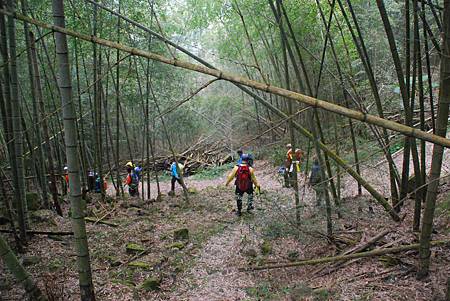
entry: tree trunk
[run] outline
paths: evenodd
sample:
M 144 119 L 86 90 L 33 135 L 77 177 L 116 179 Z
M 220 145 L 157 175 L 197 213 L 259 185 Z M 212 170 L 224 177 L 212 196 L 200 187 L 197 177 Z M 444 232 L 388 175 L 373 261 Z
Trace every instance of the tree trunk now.
M 88 244 L 85 223 L 84 219 L 85 215 L 84 209 L 85 205 L 81 197 L 78 150 L 76 122 L 76 114 L 72 98 L 72 86 L 66 34 L 55 32 L 55 41 L 57 57 L 57 61 L 59 66 L 59 85 L 61 92 L 61 99 L 63 111 L 67 159 L 69 172 L 71 210 L 72 228 L 73 226 L 75 249 L 77 254 L 77 258 L 79 275 L 79 282 L 82 301 L 88 301 L 95 300 L 94 287 L 93 287 Z M 53 18 L 55 25 L 64 28 L 65 26 L 64 5 L 62 0 L 53 0 L 52 4 Z
M 33 119 L 36 137 L 35 136 L 34 144 L 37 145 L 37 157 L 38 159 L 36 163 L 39 171 L 39 181 L 41 188 L 42 194 L 42 198 L 45 208 L 49 208 L 47 186 L 48 188 L 46 173 L 44 155 L 43 151 L 41 130 L 40 121 L 40 115 L 38 110 L 37 89 L 35 79 L 32 56 L 31 44 L 31 40 L 34 40 L 34 36 L 30 30 L 29 32 L 29 24 L 24 21 L 24 29 L 26 45 L 26 49 L 31 91 L 32 99 L 33 115 Z M 24 0 L 21 0 L 22 12 L 26 15 L 26 4 Z
M 124 193 L 122 182 L 120 175 L 120 168 L 121 170 L 120 161 L 120 105 L 119 107 L 120 101 L 120 65 L 118 64 L 116 68 L 116 80 L 115 84 L 116 100 L 116 138 L 116 150 L 115 148 L 116 154 L 116 181 L 119 188 L 116 192 L 116 196 L 122 195 L 123 197 Z M 117 23 L 117 42 L 120 43 L 120 24 L 122 19 L 118 18 Z M 116 53 L 116 61 L 119 61 L 120 57 L 120 52 L 117 48 Z M 121 1 L 119 0 L 118 3 L 118 8 L 119 14 L 121 9 Z
M 48 126 L 48 124 L 45 107 L 43 100 L 41 81 L 39 69 L 37 59 L 34 37 L 31 37 L 31 55 L 35 78 L 36 96 L 39 107 L 39 111 L 41 116 L 42 123 L 42 127 L 44 138 L 44 147 L 46 155 L 48 162 L 48 170 L 50 177 L 50 191 L 52 195 L 53 204 L 58 214 L 62 217 L 62 210 L 59 204 L 57 186 L 56 187 L 57 180 L 55 174 L 55 168 L 52 148 L 50 140 L 50 136 Z
M 441 171 L 444 148 L 436 143 L 433 148 L 433 151 L 429 182 L 427 191 L 425 207 L 423 215 L 422 226 L 420 238 L 419 259 L 419 265 L 417 275 L 419 279 L 426 277 L 429 271 L 430 261 L 430 243 L 433 226 L 433 222 L 438 188 Z M 442 39 L 442 47 L 440 74 L 440 84 L 439 101 L 436 125 L 436 134 L 443 137 L 446 137 L 449 112 L 450 98 L 450 0 L 444 0 L 444 15 Z
M 16 207 L 18 212 L 19 226 L 21 238 L 25 243 L 27 239 L 26 234 L 26 228 L 28 223 L 27 218 L 27 206 L 25 196 L 25 179 L 23 153 L 23 139 L 21 115 L 21 102 L 18 89 L 18 80 L 16 60 L 17 56 L 16 49 L 16 32 L 15 21 L 13 17 L 8 17 L 8 32 L 10 56 L 10 77 L 11 93 L 13 132 L 14 145 L 16 161 L 16 174 L 13 176 L 17 177 L 15 183 Z M 7 0 L 9 11 L 15 11 L 16 6 L 14 0 Z

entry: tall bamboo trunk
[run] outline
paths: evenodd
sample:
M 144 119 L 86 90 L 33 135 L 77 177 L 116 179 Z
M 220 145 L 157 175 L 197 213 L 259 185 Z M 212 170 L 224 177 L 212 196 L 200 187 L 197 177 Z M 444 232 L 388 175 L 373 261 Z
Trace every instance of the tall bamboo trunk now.
M 290 91 L 290 83 L 289 70 L 287 50 L 287 40 L 285 36 L 281 19 L 281 11 L 280 4 L 277 0 L 276 10 L 273 6 L 271 0 L 270 1 L 271 5 L 275 16 L 276 16 L 280 30 L 281 43 L 283 52 L 283 57 L 284 69 L 285 73 L 284 76 L 286 88 Z M 293 176 L 292 183 L 294 190 L 294 194 L 296 213 L 296 220 L 297 224 L 300 224 L 301 215 L 300 208 L 300 203 L 298 182 L 298 178 L 297 169 L 294 163 L 292 161 L 293 169 L 292 174 Z M 290 142 L 292 146 L 292 160 L 293 161 L 296 160 L 295 155 L 296 144 L 295 133 L 293 125 L 292 118 L 290 118 L 288 122 Z M 287 100 L 288 114 L 290 117 L 293 113 L 292 102 Z M 256 55 L 255 58 L 256 61 Z
M 349 29 L 360 58 L 363 64 L 365 72 L 366 72 L 375 102 L 378 115 L 382 118 L 384 118 L 384 114 L 380 97 L 374 74 L 361 31 L 351 4 L 350 0 L 346 0 L 356 31 L 356 35 L 353 29 L 348 18 L 341 0 L 338 1 L 341 11 Z M 390 180 L 391 196 L 393 203 L 396 203 L 398 199 L 398 193 L 397 182 L 400 182 L 397 169 L 388 148 L 390 142 L 387 130 L 383 128 L 382 131 L 383 142 L 381 146 L 388 162 Z
M 95 168 L 97 173 L 100 178 L 102 184 L 103 178 L 103 173 L 102 169 L 103 165 L 102 138 L 102 129 L 101 131 L 102 123 L 102 96 L 100 92 L 101 87 L 101 83 L 99 79 L 101 75 L 101 52 L 97 54 L 97 47 L 98 47 L 96 43 L 92 43 L 93 51 L 93 70 L 94 90 L 94 117 L 95 157 Z M 96 36 L 98 28 L 97 23 L 97 18 L 98 10 L 96 5 L 93 8 L 94 13 L 93 18 L 93 35 Z M 103 185 L 100 185 L 101 189 L 102 199 L 105 195 Z
M 57 61 L 59 66 L 59 85 L 61 92 L 61 99 L 63 111 L 65 140 L 68 166 L 69 172 L 71 211 L 72 226 L 74 234 L 74 240 L 78 266 L 79 276 L 79 281 L 81 296 L 81 300 L 86 301 L 95 300 L 94 289 L 92 279 L 88 244 L 85 223 L 84 219 L 85 215 L 84 209 L 85 205 L 82 199 L 80 183 L 78 149 L 76 122 L 76 114 L 72 98 L 72 88 L 70 68 L 68 53 L 67 39 L 65 34 L 55 32 L 55 41 L 57 57 Z M 52 0 L 53 21 L 56 26 L 65 27 L 64 5 L 62 0 Z
M 31 45 L 31 56 L 35 80 L 34 80 L 36 91 L 36 97 L 38 105 L 42 123 L 42 131 L 44 138 L 44 149 L 48 164 L 48 170 L 50 178 L 50 190 L 52 197 L 54 207 L 58 214 L 62 217 L 62 210 L 59 204 L 57 186 L 56 187 L 57 180 L 55 174 L 55 167 L 53 154 L 48 125 L 48 120 L 43 99 L 41 80 L 35 46 L 34 37 L 30 31 L 31 35 L 30 39 Z
M 277 0 L 277 10 L 273 5 L 271 6 L 280 28 L 280 33 L 284 43 L 285 43 L 287 52 L 292 62 L 296 77 L 298 82 L 302 83 L 300 72 L 296 64 L 293 52 L 287 39 L 286 33 L 282 24 L 282 16 L 281 11 L 283 11 L 283 14 L 288 25 L 290 28 L 290 24 L 288 16 L 285 11 L 281 1 Z M 339 201 L 337 195 L 330 162 L 327 153 L 323 153 L 324 160 L 330 184 L 331 192 L 337 208 L 339 206 Z M 325 140 L 320 121 L 319 116 L 316 109 L 314 109 L 315 125 L 316 123 L 318 137 L 323 144 L 325 144 Z M 309 80 L 309 75 L 303 67 L 303 74 L 306 81 L 306 87 L 309 95 L 317 97 L 317 94 L 313 94 L 313 92 Z M 317 87 L 316 91 L 319 87 L 320 80 L 318 80 Z M 324 48 L 325 50 L 328 39 L 326 39 Z M 298 60 L 302 61 L 302 57 L 300 55 Z M 303 61 L 300 65 L 304 66 Z M 285 69 L 289 69 L 286 66 Z M 269 0 L 269 5 L 271 2 Z M 301 87 L 303 85 L 298 85 Z M 288 106 L 289 109 L 289 103 Z
M 115 139 L 116 163 L 116 181 L 119 188 L 116 192 L 116 196 L 122 195 L 123 197 L 124 193 L 122 182 L 120 175 L 120 168 L 121 170 L 120 161 L 120 102 L 120 64 L 118 64 L 116 68 L 115 88 L 116 96 L 116 112 L 115 119 L 116 131 L 115 135 L 116 141 Z M 117 18 L 117 42 L 120 43 L 120 38 L 121 18 Z M 117 48 L 116 53 L 116 61 L 119 61 L 120 57 L 120 52 Z M 118 3 L 118 10 L 120 14 L 121 8 L 121 1 L 119 0 Z
M 26 49 L 28 66 L 30 81 L 32 101 L 33 113 L 33 119 L 36 137 L 35 136 L 34 144 L 37 145 L 37 157 L 38 159 L 36 163 L 39 171 L 39 180 L 41 187 L 42 194 L 42 198 L 45 208 L 49 208 L 48 197 L 48 190 L 46 173 L 44 155 L 42 144 L 42 138 L 40 122 L 40 116 L 38 108 L 37 92 L 36 81 L 35 83 L 36 78 L 34 74 L 32 55 L 31 44 L 31 40 L 34 40 L 34 36 L 30 30 L 28 23 L 24 22 L 24 29 L 26 45 Z M 23 0 L 21 0 L 22 12 L 26 15 L 26 2 Z
M 88 173 L 87 168 L 87 161 L 86 157 L 87 157 L 85 145 L 84 115 L 82 103 L 81 90 L 81 84 L 79 67 L 78 48 L 78 41 L 74 39 L 75 68 L 76 80 L 77 84 L 77 88 L 78 108 L 80 116 L 78 126 L 78 138 L 79 142 L 81 167 L 82 175 L 81 179 L 83 197 L 84 199 L 87 192 L 87 187 L 86 178 Z
M 433 148 L 433 153 L 425 206 L 422 222 L 422 226 L 420 238 L 419 259 L 419 265 L 417 275 L 418 279 L 423 278 L 429 273 L 430 259 L 430 243 L 433 226 L 433 222 L 438 188 L 441 171 L 444 148 L 436 143 Z M 444 13 L 442 39 L 442 47 L 440 74 L 440 82 L 439 101 L 436 124 L 436 134 L 445 138 L 447 131 L 450 101 L 450 0 L 444 0 Z
M 411 145 L 411 150 L 413 158 L 415 190 L 416 190 L 415 197 L 414 211 L 413 222 L 413 231 L 419 232 L 420 224 L 422 201 L 422 190 L 421 188 L 423 183 L 422 180 L 422 173 L 426 172 L 425 170 L 421 170 L 419 158 L 419 154 L 417 144 L 415 140 L 412 140 Z M 411 93 L 411 98 L 410 113 L 411 119 L 408 124 L 413 127 L 413 122 L 412 118 L 415 105 L 416 93 L 417 88 L 416 82 L 418 82 L 420 76 L 418 76 L 418 61 L 421 59 L 419 55 L 420 53 L 420 47 L 418 37 L 418 30 L 417 7 L 417 0 L 413 0 L 413 34 L 414 38 L 413 49 L 413 77 Z
M 23 143 L 21 115 L 21 102 L 18 89 L 18 80 L 16 60 L 17 55 L 16 50 L 16 32 L 15 21 L 13 17 L 8 17 L 8 32 L 10 56 L 10 75 L 11 93 L 13 132 L 14 145 L 16 160 L 16 177 L 15 186 L 16 204 L 18 213 L 20 234 L 23 241 L 26 242 L 27 238 L 26 236 L 27 218 L 27 206 L 25 196 L 25 178 L 23 154 Z M 9 10 L 15 11 L 16 6 L 14 0 L 8 0 L 7 2 Z

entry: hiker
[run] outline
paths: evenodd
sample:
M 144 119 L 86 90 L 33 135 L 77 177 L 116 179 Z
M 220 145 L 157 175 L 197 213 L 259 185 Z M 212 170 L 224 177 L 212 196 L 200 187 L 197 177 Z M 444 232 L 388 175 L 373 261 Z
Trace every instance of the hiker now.
M 303 160 L 303 155 L 304 155 L 302 150 L 297 148 L 295 151 L 295 159 L 297 160 L 292 162 L 295 164 L 297 173 L 300 173 L 301 171 L 301 164 Z
M 102 193 L 102 186 L 100 185 L 103 185 L 103 191 L 105 191 L 106 193 L 107 187 L 107 182 L 103 179 L 102 179 L 98 173 L 95 173 L 95 178 L 96 176 L 95 183 L 95 192 L 98 193 Z
M 168 193 L 170 197 L 175 195 L 175 183 L 178 182 L 183 188 L 183 190 L 187 191 L 187 189 L 184 183 L 181 179 L 181 175 L 183 174 L 184 166 L 183 164 L 179 163 L 178 164 L 178 169 L 175 160 L 171 165 L 170 167 L 172 179 L 171 180 L 171 191 Z
M 142 169 L 143 171 L 142 167 L 141 167 L 137 165 L 134 169 L 134 171 L 136 174 L 140 183 L 141 180 L 142 178 Z
M 285 187 L 287 188 L 291 187 L 292 174 L 293 170 L 293 155 L 292 146 L 291 144 L 287 144 L 286 146 L 287 150 L 285 161 L 284 163 L 285 171 L 283 174 L 285 182 Z
M 130 161 L 126 164 L 127 168 L 127 176 L 125 180 L 125 184 L 128 186 L 128 191 L 130 196 L 134 197 L 135 196 L 139 196 L 139 179 L 137 175 L 134 170 L 133 165 Z
M 95 187 L 95 183 L 96 179 L 95 178 L 95 173 L 91 168 L 88 173 L 88 182 L 87 180 L 88 187 L 88 191 L 94 191 Z
M 235 193 L 237 205 L 237 215 L 241 216 L 243 194 L 247 193 L 248 197 L 247 206 L 247 212 L 251 212 L 254 208 L 253 203 L 253 194 L 254 190 L 253 187 L 253 183 L 255 186 L 257 191 L 259 191 L 260 187 L 257 181 L 253 168 L 249 166 L 249 156 L 243 153 L 242 158 L 242 163 L 235 166 L 230 174 L 227 179 L 226 186 L 228 186 L 231 181 L 236 177 L 235 184 L 236 188 Z
M 322 198 L 324 198 L 324 184 L 322 180 L 321 173 L 321 168 L 319 162 L 317 158 L 313 159 L 313 163 L 311 168 L 311 172 L 309 182 L 310 186 L 311 185 L 315 192 L 316 196 L 316 205 L 319 206 L 321 205 Z
M 66 166 L 63 168 L 64 172 L 64 177 L 66 185 L 66 189 L 67 193 L 70 191 L 69 188 L 69 182 L 68 167 Z

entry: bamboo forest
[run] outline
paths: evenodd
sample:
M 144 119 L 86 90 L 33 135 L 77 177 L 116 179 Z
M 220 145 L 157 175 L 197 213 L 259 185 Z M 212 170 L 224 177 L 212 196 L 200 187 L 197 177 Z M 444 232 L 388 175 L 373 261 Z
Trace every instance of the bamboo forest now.
M 243 300 L 355 300 L 417 300 L 450 301 L 450 0 L 0 0 L 0 300 L 83 300 Z

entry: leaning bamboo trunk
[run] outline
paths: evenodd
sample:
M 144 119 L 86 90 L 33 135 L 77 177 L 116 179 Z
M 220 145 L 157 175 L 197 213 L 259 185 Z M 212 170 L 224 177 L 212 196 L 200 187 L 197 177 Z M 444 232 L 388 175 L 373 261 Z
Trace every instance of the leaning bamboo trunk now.
M 30 300 L 35 300 L 42 301 L 47 299 L 42 293 L 39 288 L 36 284 L 30 277 L 30 276 L 20 263 L 2 236 L 0 234 L 0 256 L 10 271 L 14 276 L 17 280 L 23 287 L 30 298 Z
M 94 289 L 92 281 L 88 243 L 86 235 L 84 205 L 82 200 L 79 170 L 78 145 L 77 139 L 76 114 L 72 98 L 72 87 L 66 35 L 59 33 L 55 33 L 55 41 L 57 57 L 57 61 L 59 66 L 59 80 L 58 84 L 61 92 L 61 99 L 63 111 L 65 140 L 66 149 L 69 174 L 70 192 L 72 227 L 73 227 L 75 248 L 77 255 L 81 300 L 86 301 L 95 300 Z M 63 0 L 53 0 L 52 4 L 53 18 L 55 25 L 64 28 L 65 24 L 64 9 Z
M 418 279 L 423 278 L 428 274 L 430 262 L 430 243 L 433 226 L 434 213 L 441 170 L 444 150 L 442 146 L 438 145 L 434 145 L 431 166 L 429 183 L 427 191 L 425 207 L 423 215 L 422 226 L 420 240 L 420 253 L 419 266 L 417 274 Z M 444 0 L 444 12 L 442 40 L 442 49 L 440 73 L 440 90 L 439 101 L 436 125 L 436 134 L 443 137 L 446 136 L 449 113 L 450 97 L 450 0 Z

